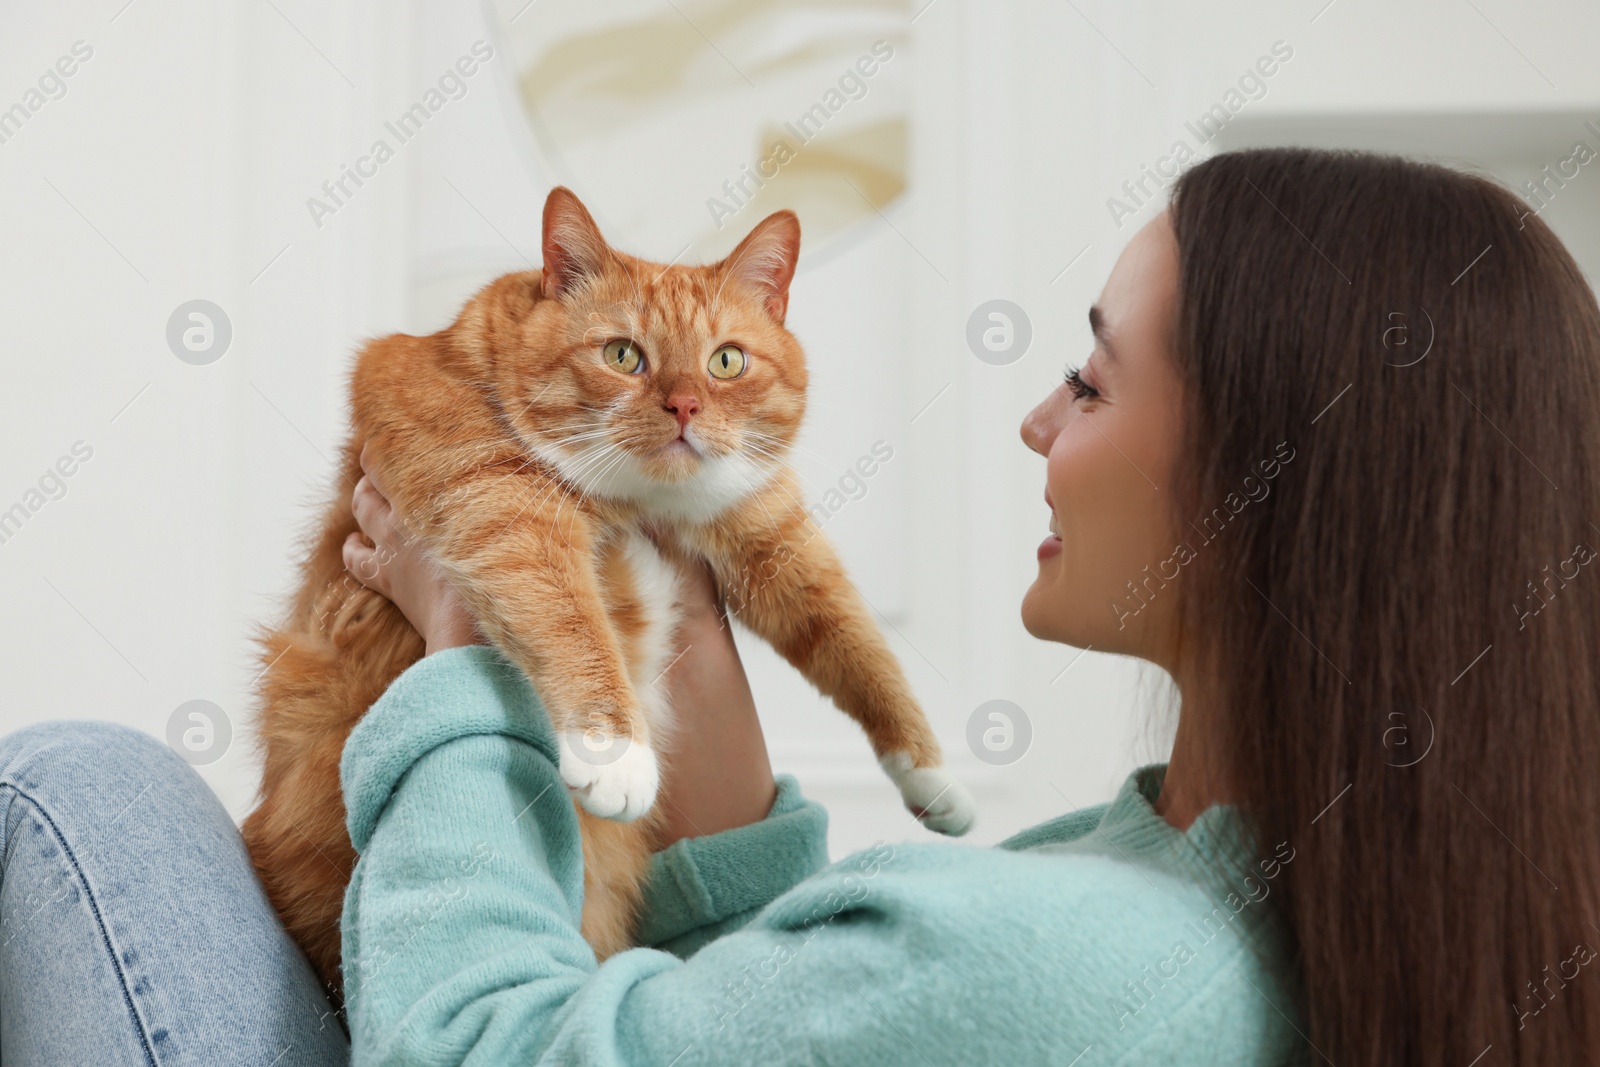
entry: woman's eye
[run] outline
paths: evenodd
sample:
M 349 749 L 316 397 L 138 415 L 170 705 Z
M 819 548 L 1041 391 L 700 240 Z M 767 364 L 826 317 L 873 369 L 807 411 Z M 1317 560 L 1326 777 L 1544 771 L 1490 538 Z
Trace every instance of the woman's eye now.
M 719 379 L 731 379 L 739 376 L 745 368 L 748 359 L 742 349 L 735 345 L 723 345 L 714 352 L 709 363 L 709 371 L 712 376 Z
M 632 374 L 640 372 L 645 366 L 642 352 L 636 343 L 629 339 L 617 339 L 607 343 L 604 349 L 604 354 L 607 364 L 625 373 Z
M 1068 368 L 1065 377 L 1065 382 L 1075 399 L 1096 398 L 1101 394 L 1084 380 L 1078 368 Z

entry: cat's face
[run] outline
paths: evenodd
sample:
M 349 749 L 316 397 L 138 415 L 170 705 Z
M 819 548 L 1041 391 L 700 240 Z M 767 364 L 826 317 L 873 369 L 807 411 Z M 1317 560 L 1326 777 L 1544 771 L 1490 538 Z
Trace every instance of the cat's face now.
M 764 220 L 726 260 L 704 267 L 656 264 L 619 253 L 606 246 L 591 218 L 570 192 L 557 188 L 546 205 L 542 293 L 525 322 L 518 355 L 499 374 L 506 412 L 528 448 L 592 495 L 632 501 L 667 517 L 707 520 L 759 486 L 779 467 L 803 417 L 806 376 L 802 347 L 782 325 L 800 237 L 794 214 L 782 211 Z

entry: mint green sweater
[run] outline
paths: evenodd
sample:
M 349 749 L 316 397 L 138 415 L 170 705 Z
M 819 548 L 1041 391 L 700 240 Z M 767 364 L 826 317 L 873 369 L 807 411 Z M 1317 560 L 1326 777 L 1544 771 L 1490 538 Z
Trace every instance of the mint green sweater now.
M 351 837 L 360 856 L 342 913 L 343 963 L 354 1065 L 435 1065 L 954 1064 L 1028 1065 L 1277 1064 L 1306 1051 L 1295 1010 L 1268 963 L 1282 950 L 1267 916 L 1276 878 L 1294 854 L 1286 844 L 1264 857 L 1247 854 L 1234 811 L 1213 806 L 1181 833 L 1152 810 L 1165 766 L 1137 770 L 1111 803 L 1059 816 L 989 849 L 940 842 L 884 843 L 828 864 L 825 811 L 784 775 L 765 821 L 672 845 L 652 858 L 641 932 L 643 944 L 598 964 L 579 932 L 583 872 L 575 811 L 559 776 L 555 734 L 526 678 L 494 649 L 469 646 L 429 656 L 403 674 L 361 720 L 344 749 L 341 771 Z

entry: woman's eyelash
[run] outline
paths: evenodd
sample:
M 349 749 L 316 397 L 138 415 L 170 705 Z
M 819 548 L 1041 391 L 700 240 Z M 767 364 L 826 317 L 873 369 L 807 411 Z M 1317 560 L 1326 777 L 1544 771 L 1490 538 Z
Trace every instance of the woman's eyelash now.
M 1099 392 L 1082 378 L 1079 368 L 1068 367 L 1065 376 L 1065 382 L 1075 399 L 1082 399 L 1086 397 L 1099 397 Z

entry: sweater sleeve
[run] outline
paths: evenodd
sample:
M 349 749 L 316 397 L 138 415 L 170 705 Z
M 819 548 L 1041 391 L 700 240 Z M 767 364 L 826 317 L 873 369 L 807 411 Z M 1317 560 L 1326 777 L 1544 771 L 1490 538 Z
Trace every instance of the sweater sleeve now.
M 1163 1011 L 1131 1027 L 1104 1008 L 1127 953 L 1158 959 L 1168 934 L 1144 934 L 1150 915 L 1126 923 L 1127 901 L 1140 893 L 1131 873 L 1096 867 L 1088 880 L 1064 878 L 1049 858 L 939 845 L 879 845 L 804 876 L 821 861 L 822 816 L 789 792 L 749 834 L 663 852 L 652 873 L 650 922 L 658 942 L 698 944 L 686 957 L 645 945 L 598 962 L 581 935 L 582 855 L 576 812 L 559 776 L 556 737 L 526 677 L 494 649 L 472 647 L 429 655 L 397 680 L 352 731 L 340 763 L 349 830 L 359 858 L 346 894 L 342 923 L 344 984 L 355 1066 L 729 1064 L 1067 1062 L 1090 1044 L 1108 1063 L 1157 1062 L 1124 1058 L 1136 1044 L 1193 1050 L 1194 1033 Z M 1185 1062 L 1246 1063 L 1234 1053 L 1263 1011 L 1238 994 L 1243 984 L 1209 980 L 1239 965 L 1238 953 L 1216 949 L 1203 955 L 1165 999 L 1185 1017 L 1231 1028 L 1226 1057 Z M 1115 945 L 1109 971 L 1081 941 L 1086 930 L 1102 955 Z
M 702 837 L 681 839 L 652 857 L 646 879 L 640 915 L 639 940 L 645 945 L 665 949 L 685 958 L 709 941 L 744 925 L 765 905 L 827 864 L 827 809 L 801 795 L 798 782 L 790 775 L 777 775 L 777 796 L 765 820 Z

